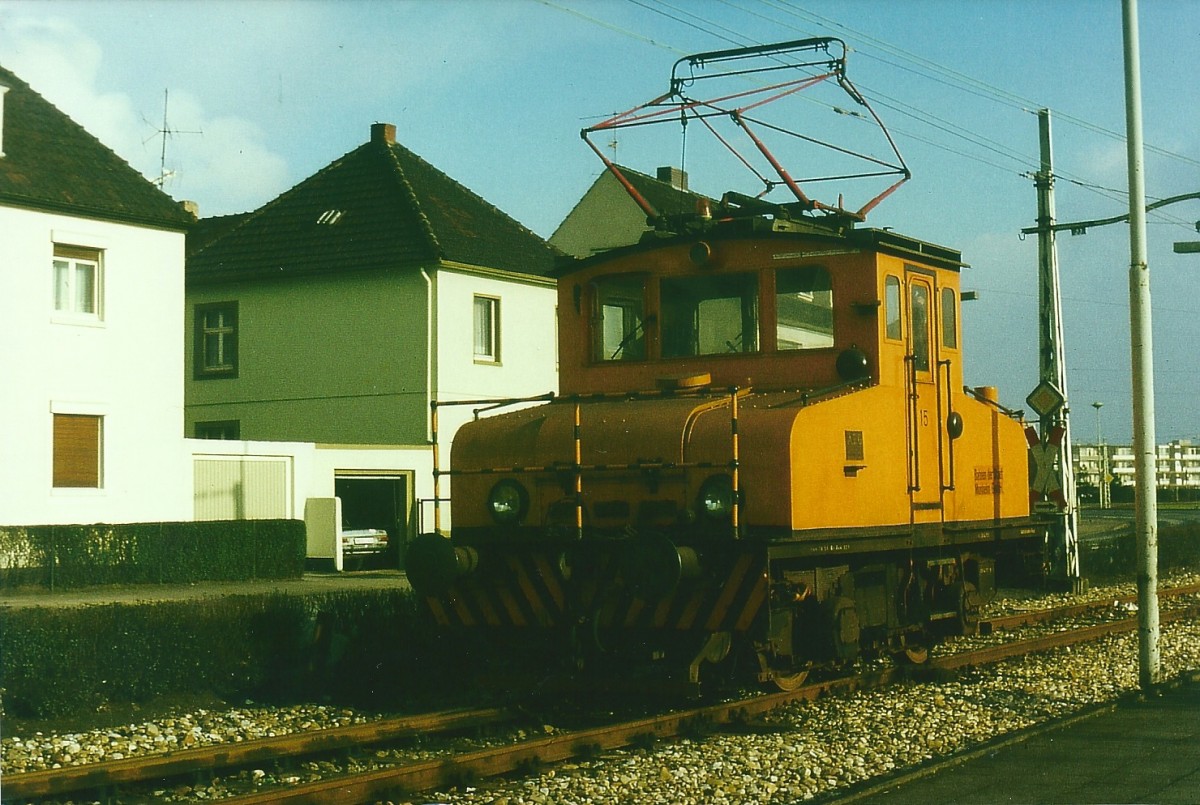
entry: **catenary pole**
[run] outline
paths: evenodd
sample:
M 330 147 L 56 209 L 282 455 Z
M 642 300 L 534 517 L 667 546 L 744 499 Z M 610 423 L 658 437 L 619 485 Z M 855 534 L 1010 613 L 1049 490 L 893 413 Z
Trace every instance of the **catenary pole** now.
M 1159 682 L 1160 671 L 1157 584 L 1157 549 L 1156 454 L 1154 409 L 1150 279 L 1147 257 L 1138 21 L 1136 0 L 1122 0 L 1130 219 L 1130 314 L 1133 426 L 1139 622 L 1139 679 L 1143 691 Z
M 1077 500 L 1068 403 L 1066 399 L 1067 385 L 1059 271 L 1054 228 L 1055 208 L 1050 109 L 1040 109 L 1039 114 L 1040 171 L 1034 176 L 1038 199 L 1039 351 L 1039 368 L 1040 384 L 1056 389 L 1062 404 L 1043 408 L 1039 423 L 1041 438 L 1045 444 L 1052 445 L 1051 434 L 1059 430 L 1055 461 L 1056 484 L 1063 495 L 1050 518 L 1049 540 L 1051 551 L 1050 572 L 1054 581 L 1076 587 L 1080 584 L 1077 514 Z

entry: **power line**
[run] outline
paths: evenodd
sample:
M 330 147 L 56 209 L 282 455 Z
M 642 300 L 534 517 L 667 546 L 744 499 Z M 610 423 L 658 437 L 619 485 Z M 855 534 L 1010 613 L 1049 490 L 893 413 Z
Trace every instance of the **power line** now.
M 876 38 L 831 19 L 807 10 L 784 5 L 778 0 L 757 0 L 762 4 L 774 7 L 792 16 L 809 19 L 824 25 L 843 30 L 858 39 L 945 76 L 950 84 L 959 88 L 1026 111 L 1032 111 L 1045 105 L 982 81 Z M 1122 143 L 1126 140 L 1124 133 L 1109 129 L 1055 108 L 1055 119 L 1065 121 Z M 1200 167 L 1200 160 L 1146 143 L 1145 149 L 1159 155 Z M 879 56 L 863 51 L 866 56 L 891 64 Z M 944 83 L 948 83 L 933 76 L 928 76 Z M 727 0 L 720 0 L 728 5 L 733 5 Z
M 835 28 L 902 61 L 896 61 L 865 50 L 856 52 L 887 65 L 934 81 L 954 89 L 1028 113 L 1041 106 L 1037 103 L 869 35 L 816 13 L 786 5 L 778 0 L 756 0 L 760 4 L 795 19 L 805 19 L 828 28 Z M 955 148 L 946 143 L 893 125 L 892 129 L 910 139 L 1002 172 L 1030 176 L 1039 159 L 1030 152 L 1022 152 L 902 100 L 859 84 L 862 89 L 883 108 L 989 153 L 990 157 Z M 740 46 L 762 44 L 692 10 L 661 0 L 651 3 L 641 0 L 627 0 L 630 4 L 723 41 Z M 539 0 L 544 4 L 626 37 L 678 55 L 687 55 L 684 50 L 645 36 L 620 26 L 549 0 Z M 1055 178 L 1113 201 L 1124 202 L 1126 192 L 1103 186 L 1068 171 L 1060 171 Z M 766 15 L 729 0 L 720 0 L 725 6 L 769 23 L 811 36 L 813 32 L 790 21 Z M 1055 111 L 1061 118 L 1083 128 L 1123 142 L 1125 136 L 1074 116 Z M 1162 149 L 1147 148 L 1161 155 L 1199 166 L 1200 161 Z M 1157 215 L 1163 222 L 1191 228 L 1192 222 L 1161 212 Z M 804 100 L 838 111 L 831 105 L 804 95 Z
M 812 12 L 785 6 L 778 0 L 757 0 L 763 5 L 777 9 L 795 17 L 809 16 L 823 25 L 840 29 L 883 50 L 913 62 L 932 72 L 925 72 L 862 50 L 867 57 L 985 99 L 999 102 L 1027 113 L 1040 106 L 1035 102 L 987 83 Z M 938 116 L 860 84 L 880 106 L 973 144 L 1000 157 L 1013 160 L 1025 168 L 1037 162 L 1037 157 L 1011 149 L 1004 144 L 973 132 Z M 1055 177 L 1112 200 L 1124 201 L 1127 192 L 1101 186 L 1067 171 L 1060 171 Z M 1006 172 L 1012 168 L 906 131 L 906 136 L 951 153 Z M 811 31 L 753 11 L 728 0 L 720 0 L 726 6 L 774 24 L 781 24 L 803 34 L 812 35 Z M 1063 118 L 1084 128 L 1123 142 L 1125 136 L 1063 112 Z M 1162 155 L 1200 166 L 1200 161 L 1162 149 L 1151 149 Z M 1190 228 L 1193 222 L 1162 212 L 1159 217 L 1167 222 Z M 649 8 L 642 0 L 628 0 L 638 5 Z M 680 20 L 699 30 L 706 30 L 701 26 Z

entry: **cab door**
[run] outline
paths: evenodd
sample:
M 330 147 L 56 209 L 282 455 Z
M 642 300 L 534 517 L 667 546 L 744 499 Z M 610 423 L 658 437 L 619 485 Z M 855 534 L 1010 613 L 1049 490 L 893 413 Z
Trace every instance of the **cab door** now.
M 906 295 L 906 388 L 908 444 L 908 479 L 913 523 L 941 521 L 943 517 L 942 494 L 943 485 L 938 410 L 940 383 L 938 344 L 934 329 L 936 291 L 935 274 L 906 265 L 905 281 Z

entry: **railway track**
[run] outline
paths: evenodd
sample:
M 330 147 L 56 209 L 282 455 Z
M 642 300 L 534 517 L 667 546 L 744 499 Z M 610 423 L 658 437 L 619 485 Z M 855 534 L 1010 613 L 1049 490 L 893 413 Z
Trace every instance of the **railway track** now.
M 1024 626 L 1083 615 L 1098 610 L 1109 608 L 1114 604 L 1121 605 L 1136 605 L 1137 594 L 1125 594 L 1102 600 L 1033 610 L 985 619 L 980 621 L 980 634 L 986 634 L 996 631 L 1013 629 Z M 1160 591 L 1159 595 L 1161 599 L 1179 598 L 1200 593 L 1200 582 L 1168 588 Z
M 770 694 L 533 739 L 286 787 L 273 787 L 223 800 L 229 803 L 260 803 L 367 802 L 404 792 L 448 788 L 468 782 L 656 740 L 708 732 L 723 725 L 744 724 L 785 704 L 885 686 L 911 674 L 911 668 L 889 667 L 859 675 L 810 684 L 793 691 Z M 394 718 L 365 724 L 117 761 L 5 776 L 5 801 L 29 800 L 84 791 L 111 791 L 120 786 L 148 783 L 189 774 L 210 773 L 279 760 L 347 751 L 413 736 L 503 724 L 517 718 L 513 712 L 496 707 Z M 931 658 L 926 667 L 948 671 L 991 664 L 1012 657 L 1099 639 L 1109 634 L 1137 631 L 1137 618 L 1131 617 Z M 1133 596 L 990 618 L 981 622 L 981 632 L 994 632 L 1078 616 L 1132 602 Z M 1163 611 L 1162 623 L 1200 615 L 1200 603 Z M 1159 592 L 1163 600 L 1200 594 L 1200 583 Z
M 52 770 L 4 775 L 5 801 L 55 796 L 87 790 L 108 790 L 118 786 L 148 782 L 197 773 L 217 771 L 285 758 L 297 758 L 397 740 L 416 735 L 498 725 L 512 720 L 515 716 L 510 710 L 497 708 L 455 710 L 397 717 L 356 725 L 311 731 L 240 743 L 226 744 Z

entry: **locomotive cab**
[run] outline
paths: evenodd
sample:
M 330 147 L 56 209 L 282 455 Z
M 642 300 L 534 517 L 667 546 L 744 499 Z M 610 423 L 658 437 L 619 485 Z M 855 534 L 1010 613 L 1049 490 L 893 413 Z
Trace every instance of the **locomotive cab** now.
M 681 238 L 665 243 L 650 235 L 650 243 L 611 252 L 583 263 L 561 277 L 559 306 L 566 324 L 560 328 L 560 384 L 564 394 L 626 391 L 661 386 L 672 378 L 708 374 L 714 387 L 750 386 L 762 389 L 790 389 L 799 385 L 828 386 L 867 379 L 878 381 L 879 341 L 873 321 L 878 298 L 872 254 L 846 247 L 844 239 L 829 232 L 797 233 L 769 240 L 734 227 L 714 230 L 708 237 Z

